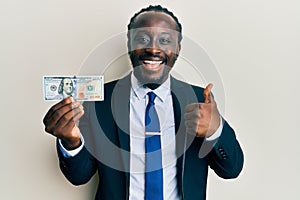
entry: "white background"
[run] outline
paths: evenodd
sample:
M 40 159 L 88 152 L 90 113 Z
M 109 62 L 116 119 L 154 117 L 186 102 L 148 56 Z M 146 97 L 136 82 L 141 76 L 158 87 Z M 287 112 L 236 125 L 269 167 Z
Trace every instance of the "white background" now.
M 209 174 L 207 195 L 209 200 L 229 200 L 236 199 L 251 200 L 255 199 L 264 200 L 299 199 L 299 171 L 300 167 L 299 126 L 300 98 L 299 89 L 300 55 L 300 16 L 299 12 L 300 4 L 298 0 L 237 0 L 217 1 L 171 0 L 167 1 L 155 1 L 167 7 L 177 15 L 183 26 L 184 33 L 205 49 L 215 64 L 222 78 L 226 96 L 225 107 L 225 117 L 235 129 L 245 154 L 245 166 L 238 179 L 228 181 L 220 179 L 213 173 Z M 0 199 L 42 199 L 75 200 L 92 199 L 96 190 L 96 182 L 95 178 L 88 185 L 76 187 L 67 182 L 59 170 L 55 146 L 55 139 L 44 132 L 42 118 L 51 105 L 42 100 L 42 75 L 72 75 L 77 73 L 82 62 L 93 48 L 113 35 L 125 31 L 130 18 L 134 13 L 152 2 L 147 0 L 127 0 L 123 1 L 35 0 L 20 1 L 12 0 L 0 0 L 0 87 L 1 97 L 0 116 L 1 122 L 0 131 L 1 135 L 0 146 L 1 157 L 0 168 Z

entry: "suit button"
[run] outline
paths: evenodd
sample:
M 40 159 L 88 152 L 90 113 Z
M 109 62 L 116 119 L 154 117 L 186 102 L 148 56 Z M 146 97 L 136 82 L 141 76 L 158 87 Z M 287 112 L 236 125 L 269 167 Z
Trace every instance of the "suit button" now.
M 61 163 L 61 165 L 63 168 L 67 168 L 66 164 L 63 160 Z

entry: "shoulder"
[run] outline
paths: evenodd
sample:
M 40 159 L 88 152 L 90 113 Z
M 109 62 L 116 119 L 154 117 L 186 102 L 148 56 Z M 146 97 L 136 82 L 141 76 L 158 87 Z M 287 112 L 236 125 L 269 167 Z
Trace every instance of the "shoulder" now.
M 200 103 L 201 102 L 204 100 L 203 97 L 204 88 L 203 87 L 188 83 L 184 81 L 179 80 L 173 77 L 171 77 L 171 83 L 172 91 L 176 90 L 183 91 L 185 92 L 183 93 L 189 96 L 191 95 L 195 95 Z
M 119 80 L 115 80 L 104 84 L 104 92 L 110 91 L 108 92 L 113 91 L 114 88 Z
M 202 87 L 197 85 L 191 84 L 187 82 L 177 79 L 171 76 L 171 84 L 173 84 L 178 87 L 190 87 L 194 89 L 192 90 L 198 91 L 202 91 L 205 89 Z
M 122 78 L 115 80 L 109 82 L 104 84 L 104 90 L 107 90 L 109 92 L 113 91 L 115 87 L 126 87 L 126 88 L 130 87 L 131 83 L 131 78 L 130 74 Z

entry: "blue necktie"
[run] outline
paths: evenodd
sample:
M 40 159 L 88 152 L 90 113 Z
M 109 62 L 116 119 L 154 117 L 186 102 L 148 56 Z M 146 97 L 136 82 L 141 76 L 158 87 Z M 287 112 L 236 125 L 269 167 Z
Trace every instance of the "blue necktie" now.
M 148 104 L 146 108 L 145 119 L 145 130 L 146 134 L 145 141 L 145 170 L 146 168 L 145 175 L 145 200 L 163 200 L 163 182 L 162 159 L 161 151 L 160 130 L 160 125 L 158 116 L 154 106 L 154 100 L 156 96 L 154 92 L 148 92 L 149 100 Z

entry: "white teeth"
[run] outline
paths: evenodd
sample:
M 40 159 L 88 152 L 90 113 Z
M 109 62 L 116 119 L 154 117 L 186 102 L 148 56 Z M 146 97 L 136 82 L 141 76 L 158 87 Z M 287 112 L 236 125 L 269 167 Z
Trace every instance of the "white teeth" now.
M 161 64 L 162 62 L 163 61 L 159 61 L 147 60 L 142 61 L 146 64 Z

